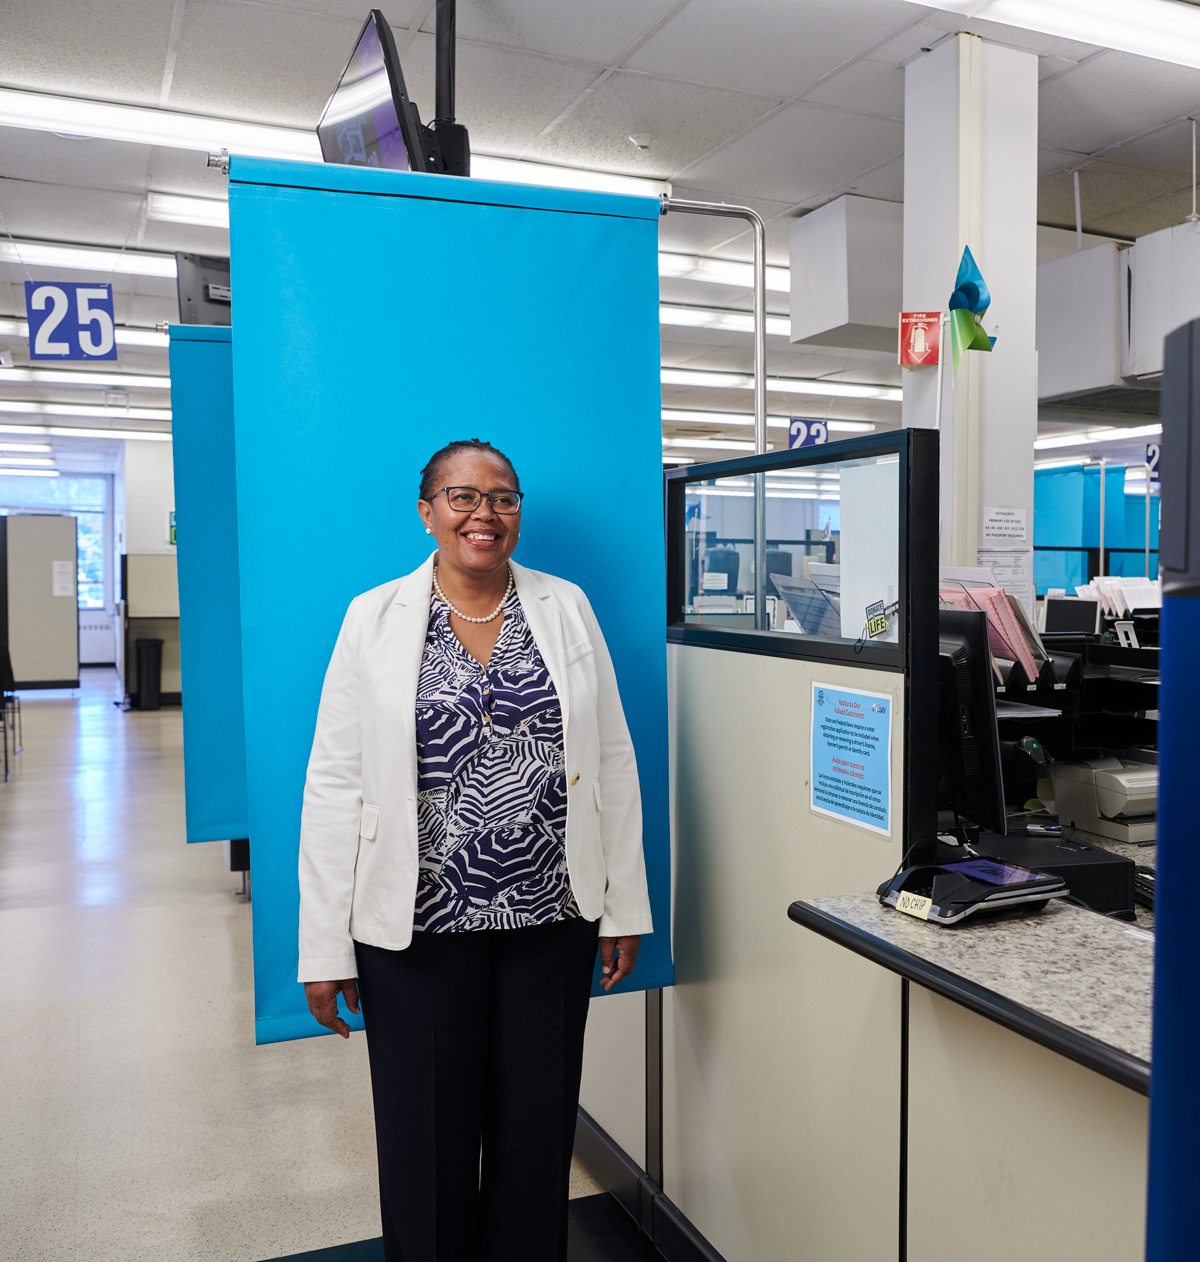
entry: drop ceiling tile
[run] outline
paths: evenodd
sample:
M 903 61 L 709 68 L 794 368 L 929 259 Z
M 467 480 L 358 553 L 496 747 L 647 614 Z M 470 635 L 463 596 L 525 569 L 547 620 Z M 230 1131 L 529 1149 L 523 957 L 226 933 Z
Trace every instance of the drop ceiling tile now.
M 228 231 L 222 228 L 157 221 L 149 218 L 145 224 L 140 248 L 168 253 L 183 252 L 204 254 L 227 258 L 230 252 Z
M 897 30 L 915 11 L 900 0 L 808 0 L 804 4 L 765 0 L 742 0 L 736 5 L 724 0 L 694 0 L 629 59 L 630 68 L 728 88 L 785 96 L 800 94 L 823 76 Z
M 660 220 L 659 231 L 660 248 L 682 252 L 714 253 L 717 257 L 748 262 L 752 256 L 752 242 L 749 228 L 740 220 L 678 212 L 670 212 Z M 730 202 L 754 209 L 768 224 L 768 263 L 787 264 L 787 219 L 793 214 L 790 203 L 729 195 L 729 191 L 676 182 L 672 187 L 674 197 L 685 200 Z M 782 257 L 775 248 L 777 237 L 782 247 Z
M 686 169 L 687 183 L 728 189 L 731 196 L 757 196 L 798 205 L 836 195 L 869 170 L 901 154 L 903 146 L 903 125 L 899 122 L 839 111 L 799 102 L 780 111 L 731 144 Z
M 1091 61 L 1071 73 L 1046 84 L 1041 90 L 1039 106 L 1039 140 L 1043 145 L 1091 153 L 1200 108 L 1200 70 L 1112 52 Z
M 13 179 L 135 193 L 143 191 L 152 151 L 148 146 L 90 139 L 66 139 L 47 132 L 13 128 L 0 128 L 0 151 L 4 176 Z
M 904 161 L 901 155 L 857 177 L 845 191 L 857 195 L 885 201 L 902 202 L 904 193 L 903 181 L 904 173 Z
M 361 0 L 239 0 L 257 7 L 274 7 L 286 10 L 299 11 L 352 20 L 361 26 L 365 20 L 368 6 L 364 5 Z M 428 5 L 428 0 L 377 0 L 371 7 L 380 9 L 394 33 L 412 25 L 424 12 Z
M 604 4 L 564 3 L 560 0 L 462 0 L 457 12 L 457 32 L 460 40 L 481 42 L 612 65 L 677 4 L 677 0 L 605 0 Z M 424 31 L 434 30 L 434 16 L 431 12 L 423 26 Z
M 172 21 L 173 6 L 163 0 L 114 0 L 66 5 L 42 0 L 5 0 L 0 15 L 0 79 L 6 86 L 85 97 L 158 105 Z
M 1190 120 L 1181 120 L 1151 134 L 1132 141 L 1106 153 L 1106 160 L 1125 165 L 1186 174 L 1190 179 L 1192 150 L 1191 145 L 1192 130 Z
M 1134 211 L 1152 201 L 1190 187 L 1190 177 L 1179 173 L 1151 171 L 1110 162 L 1096 161 L 1080 169 L 1080 196 L 1083 222 L 1086 230 L 1105 231 L 1100 225 L 1115 214 Z M 1074 224 L 1074 196 L 1072 175 L 1066 171 L 1039 180 L 1038 217 L 1042 223 Z
M 904 115 L 904 71 L 896 67 L 878 62 L 864 60 L 853 63 L 806 95 L 804 100 L 853 112 L 878 115 L 901 120 Z
M 80 189 L 64 185 L 34 183 L 21 180 L 0 179 L 0 206 L 3 210 L 8 230 L 14 237 L 117 246 L 124 242 L 140 211 L 142 200 L 141 194 Z
M 1118 211 L 1093 220 L 1085 216 L 1085 225 L 1094 231 L 1135 238 L 1183 223 L 1193 207 L 1190 180 L 1187 187 L 1147 201 L 1136 207 Z
M 228 192 L 228 177 L 218 170 L 207 166 L 207 153 L 156 146 L 152 153 L 149 169 L 149 187 L 160 192 L 222 200 L 226 200 Z
M 502 156 L 517 156 L 593 82 L 600 70 L 586 64 L 478 44 L 459 44 L 456 69 L 456 116 L 468 129 L 474 151 Z M 435 37 L 420 33 L 402 56 L 409 95 L 418 105 L 422 119 L 431 119 L 435 108 Z M 637 154 L 627 140 L 631 154 Z
M 314 127 L 351 54 L 361 22 L 274 6 L 250 5 L 229 0 L 189 0 L 185 13 L 168 105 L 174 109 L 300 127 Z
M 1038 166 L 1039 176 L 1049 175 L 1082 164 L 1086 159 L 1086 155 L 1080 153 L 1050 148 L 1039 148 L 1038 155 Z
M 1099 46 L 982 19 L 970 18 L 948 11 L 932 10 L 920 17 L 921 25 L 946 33 L 960 31 L 978 35 L 993 42 L 1027 50 L 1066 61 L 1079 62 L 1102 51 Z
M 616 73 L 555 126 L 550 133 L 527 150 L 525 157 L 661 178 L 667 178 L 748 127 L 778 103 L 771 98 L 628 73 Z M 649 151 L 638 151 L 628 136 L 641 133 L 656 137 Z
M 945 32 L 918 21 L 907 27 L 878 47 L 863 55 L 866 60 L 885 63 L 894 66 L 901 67 L 927 50 L 932 43 L 945 36 Z

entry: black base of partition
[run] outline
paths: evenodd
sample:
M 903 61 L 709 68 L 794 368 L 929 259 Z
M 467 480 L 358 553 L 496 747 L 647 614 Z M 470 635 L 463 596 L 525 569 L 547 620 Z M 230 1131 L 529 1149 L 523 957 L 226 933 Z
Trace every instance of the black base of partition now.
M 181 692 L 162 692 L 160 695 L 160 707 L 177 706 L 181 706 L 182 702 L 182 696 Z M 131 709 L 139 709 L 139 693 L 128 694 Z
M 580 1161 L 629 1214 L 668 1262 L 724 1262 L 723 1258 L 670 1200 L 661 1189 L 633 1160 L 584 1110 L 579 1108 L 574 1151 Z

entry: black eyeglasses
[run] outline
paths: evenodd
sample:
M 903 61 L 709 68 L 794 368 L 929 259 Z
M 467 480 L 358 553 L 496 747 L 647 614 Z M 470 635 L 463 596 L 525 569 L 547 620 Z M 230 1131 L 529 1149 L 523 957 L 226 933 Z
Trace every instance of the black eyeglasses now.
M 439 494 L 445 494 L 449 507 L 456 512 L 467 513 L 472 512 L 478 508 L 485 494 L 493 511 L 503 515 L 514 514 L 519 511 L 523 497 L 523 492 L 511 490 L 496 490 L 485 493 L 473 487 L 462 486 L 440 488 L 429 497 L 431 503 Z

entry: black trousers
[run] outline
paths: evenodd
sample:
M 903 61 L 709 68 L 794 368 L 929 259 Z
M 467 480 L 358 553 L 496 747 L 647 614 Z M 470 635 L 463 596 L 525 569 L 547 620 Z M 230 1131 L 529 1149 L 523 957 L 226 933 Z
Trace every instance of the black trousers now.
M 356 943 L 360 993 L 369 1053 L 375 1113 L 384 1251 L 386 1262 L 561 1262 L 566 1256 L 566 1210 L 590 986 L 597 943 L 597 923 L 574 919 L 526 928 L 454 933 L 415 932 L 410 948 L 398 952 Z

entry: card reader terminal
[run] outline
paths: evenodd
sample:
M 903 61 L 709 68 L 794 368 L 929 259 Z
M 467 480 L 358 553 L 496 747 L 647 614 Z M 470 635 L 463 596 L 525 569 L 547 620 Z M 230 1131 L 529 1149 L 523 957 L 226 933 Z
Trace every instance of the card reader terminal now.
M 1068 887 L 1063 878 L 984 855 L 935 865 L 918 865 L 905 869 L 879 887 L 877 892 L 881 902 L 905 913 L 943 925 L 955 924 L 972 915 L 986 911 L 997 911 L 1024 904 L 1043 904 L 1051 898 L 1068 894 Z

